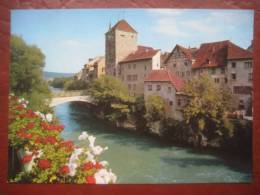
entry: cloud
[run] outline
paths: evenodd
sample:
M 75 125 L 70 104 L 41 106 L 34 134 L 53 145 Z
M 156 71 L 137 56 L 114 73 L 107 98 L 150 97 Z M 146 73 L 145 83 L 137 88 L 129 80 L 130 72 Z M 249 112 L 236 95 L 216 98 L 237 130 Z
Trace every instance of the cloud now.
M 150 27 L 152 31 L 175 40 L 181 40 L 186 39 L 186 43 L 188 41 L 200 40 L 200 42 L 213 41 L 228 39 L 232 39 L 236 31 L 239 31 L 239 29 L 247 27 L 249 28 L 252 21 L 253 16 L 253 12 L 248 10 L 244 11 L 238 10 L 197 10 L 161 9 L 153 9 L 146 12 L 154 18 L 154 25 Z

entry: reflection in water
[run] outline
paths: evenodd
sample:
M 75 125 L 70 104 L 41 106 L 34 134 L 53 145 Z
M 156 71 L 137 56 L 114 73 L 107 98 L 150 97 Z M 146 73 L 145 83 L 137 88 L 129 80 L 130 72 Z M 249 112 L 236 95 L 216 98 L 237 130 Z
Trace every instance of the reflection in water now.
M 62 136 L 66 139 L 74 140 L 76 144 L 82 144 L 77 141 L 77 137 L 80 135 L 81 131 L 85 131 L 97 137 L 97 144 L 103 146 L 108 146 L 109 150 L 104 153 L 101 158 L 108 161 L 113 171 L 117 174 L 119 183 L 197 183 L 214 182 L 218 183 L 227 182 L 251 182 L 251 163 L 238 158 L 223 156 L 218 155 L 215 153 L 187 148 L 173 146 L 156 138 L 138 133 L 115 128 L 110 126 L 104 122 L 91 116 L 88 108 L 84 103 L 69 103 L 60 105 L 55 108 L 55 112 L 61 122 L 66 126 Z

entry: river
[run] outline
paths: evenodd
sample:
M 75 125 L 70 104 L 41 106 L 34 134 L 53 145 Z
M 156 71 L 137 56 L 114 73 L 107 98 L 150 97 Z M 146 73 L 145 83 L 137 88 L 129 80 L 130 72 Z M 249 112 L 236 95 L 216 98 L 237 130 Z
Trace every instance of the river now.
M 127 131 L 123 129 L 117 129 L 110 126 L 101 120 L 93 117 L 84 103 L 74 102 L 76 103 L 66 103 L 55 107 L 55 113 L 63 125 L 65 125 L 65 129 L 62 134 L 64 139 L 73 140 L 76 144 L 80 145 L 77 138 L 83 130 L 96 137 L 96 145 L 107 146 L 110 148 L 105 153 L 101 155 L 101 159 L 108 161 L 113 171 L 118 177 L 118 183 L 210 183 L 250 182 L 252 177 L 251 172 L 251 162 L 243 160 L 242 157 L 232 157 L 229 155 L 220 155 L 215 152 L 210 152 L 181 147 L 177 147 L 166 143 L 158 138 L 145 135 L 132 131 Z

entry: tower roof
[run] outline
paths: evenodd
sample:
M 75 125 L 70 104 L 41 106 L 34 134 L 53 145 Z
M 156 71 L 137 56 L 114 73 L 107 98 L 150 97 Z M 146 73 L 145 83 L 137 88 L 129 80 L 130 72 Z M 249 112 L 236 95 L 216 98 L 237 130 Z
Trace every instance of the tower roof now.
M 135 30 L 135 29 L 127 23 L 127 21 L 123 19 L 123 20 L 118 21 L 111 29 L 110 31 L 119 30 L 127 32 L 136 33 L 138 32 L 136 31 Z

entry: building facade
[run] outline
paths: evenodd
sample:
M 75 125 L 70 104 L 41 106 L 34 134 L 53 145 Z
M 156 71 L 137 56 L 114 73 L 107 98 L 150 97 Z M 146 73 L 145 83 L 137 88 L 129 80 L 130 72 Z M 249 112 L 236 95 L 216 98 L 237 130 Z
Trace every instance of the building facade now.
M 103 56 L 99 56 L 101 57 L 91 58 L 89 59 L 88 63 L 85 64 L 83 68 L 77 75 L 78 75 L 77 78 L 78 80 L 82 80 L 86 82 L 90 82 L 96 79 L 105 74 L 105 57 Z
M 192 81 L 192 78 L 197 77 L 203 74 L 207 74 L 213 79 L 215 83 L 221 87 L 225 87 L 229 88 L 232 92 L 234 96 L 235 104 L 234 102 L 235 109 L 241 110 L 242 109 L 247 110 L 252 102 L 252 79 L 253 75 L 252 62 L 252 53 L 248 50 L 242 48 L 229 41 L 222 41 L 218 42 L 207 43 L 201 44 L 200 48 L 196 49 L 188 49 L 178 45 L 175 47 L 164 63 L 166 68 L 185 79 L 186 81 L 188 80 Z
M 144 93 L 144 79 L 152 70 L 156 70 L 160 69 L 160 50 L 156 50 L 150 47 L 138 46 L 138 50 L 128 56 L 123 60 L 119 62 L 120 66 L 120 70 L 119 73 L 121 81 L 127 86 L 129 91 L 131 95 L 143 95 Z
M 145 100 L 150 96 L 161 96 L 165 103 L 166 112 L 166 116 L 170 118 L 174 118 L 176 120 L 183 120 L 183 109 L 185 105 L 186 105 L 188 101 L 188 97 L 182 92 L 182 90 L 184 86 L 184 81 L 181 77 L 174 75 L 171 71 L 167 70 L 154 70 L 149 73 L 145 79 L 144 84 L 144 96 Z
M 182 77 L 185 81 L 191 80 L 192 76 L 192 64 L 195 54 L 197 50 L 196 48 L 185 48 L 179 45 L 176 45 L 174 49 L 172 51 L 167 57 L 164 62 L 164 64 L 165 68 L 169 70 L 175 74 L 176 75 Z

